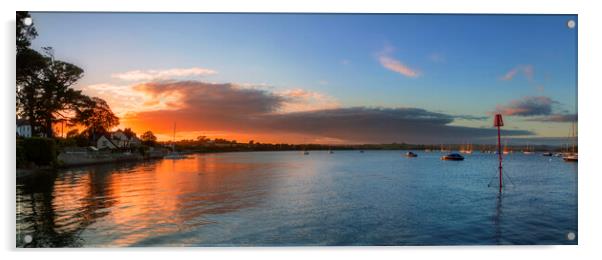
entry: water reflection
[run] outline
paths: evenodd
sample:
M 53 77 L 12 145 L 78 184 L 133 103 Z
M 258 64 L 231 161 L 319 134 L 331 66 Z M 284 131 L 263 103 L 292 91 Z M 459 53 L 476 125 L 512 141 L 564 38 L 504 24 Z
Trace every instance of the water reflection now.
M 418 159 L 409 160 L 395 151 L 347 152 L 343 151 L 332 154 L 315 152 L 307 156 L 294 152 L 237 153 L 196 155 L 184 160 L 166 160 L 75 168 L 33 178 L 17 180 L 17 245 L 27 247 L 105 246 L 191 246 L 202 245 L 221 246 L 244 245 L 252 246 L 315 245 L 448 245 L 471 244 L 577 244 L 566 239 L 566 231 L 577 231 L 577 185 L 574 165 L 538 156 L 516 155 L 508 159 L 506 169 L 516 184 L 507 186 L 501 194 L 487 186 L 490 172 L 497 159 L 493 156 L 474 154 L 462 163 L 440 161 L 438 153 L 421 153 Z M 22 237 L 27 234 L 33 235 L 32 243 L 25 244 Z
M 261 173 L 262 165 L 226 162 L 215 156 L 200 156 L 185 160 L 123 164 L 118 167 L 111 165 L 102 165 L 73 169 L 60 174 L 53 174 L 19 181 L 17 200 L 18 205 L 17 214 L 18 245 L 29 247 L 48 247 L 81 246 L 84 239 L 88 245 L 129 245 L 156 234 L 168 234 L 192 229 L 198 226 L 216 222 L 210 216 L 253 206 L 260 201 L 266 190 L 268 178 L 257 178 Z M 24 244 L 22 237 L 26 234 L 33 234 L 34 238 L 31 244 Z
M 495 230 L 494 239 L 496 243 L 497 244 L 501 244 L 502 232 L 501 227 L 502 207 L 502 198 L 503 194 L 501 191 L 497 194 L 496 201 L 496 206 L 494 220 L 494 224 Z

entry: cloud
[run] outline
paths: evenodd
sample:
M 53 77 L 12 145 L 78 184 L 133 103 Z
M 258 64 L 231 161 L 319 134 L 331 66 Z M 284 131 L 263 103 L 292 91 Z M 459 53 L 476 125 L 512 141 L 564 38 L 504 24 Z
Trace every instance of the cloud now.
M 377 57 L 381 65 L 387 69 L 405 76 L 408 77 L 415 78 L 420 76 L 420 72 L 418 70 L 411 68 L 400 61 L 392 57 L 393 48 L 387 45 L 384 50 L 378 53 Z
M 559 102 L 555 101 L 548 97 L 542 96 L 528 96 L 520 99 L 515 100 L 511 101 L 508 105 L 498 105 L 496 108 L 496 112 L 506 115 L 519 116 L 546 116 L 552 114 L 552 105 Z
M 149 81 L 161 79 L 170 79 L 177 78 L 194 77 L 205 76 L 217 74 L 214 70 L 196 67 L 190 68 L 177 68 L 161 70 L 135 70 L 122 73 L 117 73 L 112 75 L 113 78 L 115 78 L 126 81 Z
M 387 143 L 395 142 L 434 143 L 458 142 L 469 140 L 493 140 L 497 132 L 492 128 L 475 128 L 449 125 L 457 118 L 464 117 L 433 112 L 418 108 L 338 107 L 296 111 L 282 111 L 291 102 L 303 103 L 307 100 L 320 99 L 320 94 L 299 89 L 281 93 L 239 87 L 233 84 L 212 84 L 195 81 L 182 81 L 178 82 L 160 82 L 141 84 L 135 89 L 157 100 L 175 94 L 180 97 L 174 104 L 178 109 L 166 110 L 142 111 L 123 119 L 125 122 L 152 127 L 153 131 L 160 133 L 169 133 L 175 120 L 178 125 L 178 131 L 204 131 L 223 132 L 276 139 L 286 142 L 303 142 L 303 140 L 335 140 L 339 143 L 344 142 L 350 143 L 377 142 Z M 504 134 L 511 136 L 532 135 L 530 131 L 508 130 Z
M 577 122 L 578 118 L 577 114 L 554 114 L 546 116 L 545 116 L 528 119 L 528 121 L 545 122 Z
M 515 78 L 515 76 L 522 74 L 523 75 L 529 80 L 533 80 L 534 74 L 534 69 L 532 65 L 518 65 L 510 70 L 505 74 L 501 77 L 501 80 L 509 81 Z
M 181 109 L 189 109 L 198 110 L 204 113 L 216 113 L 226 115 L 243 115 L 269 113 L 278 110 L 284 102 L 286 98 L 261 89 L 241 87 L 235 84 L 226 83 L 224 84 L 206 83 L 197 81 L 174 81 L 172 82 L 153 82 L 136 85 L 133 89 L 144 93 L 153 100 L 160 101 L 176 96 L 180 98 L 171 102 L 171 105 Z
M 281 91 L 275 93 L 285 98 L 287 100 L 282 105 L 280 112 L 294 112 L 324 109 L 336 108 L 340 106 L 339 102 L 334 98 L 330 96 L 317 92 L 297 88 L 297 89 Z
M 456 119 L 469 120 L 474 121 L 478 121 L 490 119 L 490 117 L 486 116 L 481 116 L 463 115 L 454 115 L 453 117 Z
M 127 111 L 132 111 L 147 110 L 151 108 L 139 105 L 145 102 L 145 98 L 144 94 L 133 90 L 131 85 L 122 85 L 106 84 L 102 84 L 95 84 L 84 86 L 83 89 L 87 95 L 101 97 L 106 100 L 116 114 L 122 116 Z

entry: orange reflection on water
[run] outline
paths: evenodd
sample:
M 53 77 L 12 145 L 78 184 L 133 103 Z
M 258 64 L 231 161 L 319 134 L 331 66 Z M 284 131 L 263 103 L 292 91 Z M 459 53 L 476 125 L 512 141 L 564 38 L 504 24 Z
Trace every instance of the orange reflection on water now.
M 253 173 L 261 174 L 262 164 L 231 162 L 225 161 L 217 155 L 196 155 L 184 160 L 163 160 L 134 164 L 127 164 L 121 167 L 106 165 L 85 167 L 81 170 L 68 172 L 63 176 L 55 180 L 52 197 L 53 223 L 59 232 L 73 232 L 76 236 L 77 230 L 86 229 L 80 235 L 87 241 L 95 241 L 100 245 L 112 245 L 117 246 L 132 245 L 153 237 L 172 234 L 185 230 L 212 223 L 211 215 L 234 211 L 255 204 L 262 194 L 262 190 L 256 191 L 257 187 L 262 187 L 263 178 L 256 178 Z

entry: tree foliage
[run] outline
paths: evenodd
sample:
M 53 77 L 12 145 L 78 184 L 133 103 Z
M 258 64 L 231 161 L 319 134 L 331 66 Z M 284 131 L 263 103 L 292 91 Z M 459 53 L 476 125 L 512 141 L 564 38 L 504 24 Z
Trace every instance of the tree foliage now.
M 150 131 L 146 131 L 141 135 L 141 139 L 143 144 L 152 146 L 155 144 L 156 144 L 157 139 L 155 135 Z
M 53 137 L 53 123 L 63 120 L 67 120 L 73 124 L 80 124 L 86 126 L 91 138 L 97 133 L 105 131 L 119 124 L 119 119 L 114 115 L 106 102 L 101 99 L 84 95 L 80 90 L 75 90 L 74 85 L 83 77 L 83 69 L 73 64 L 55 59 L 52 48 L 48 47 L 43 48 L 44 55 L 30 48 L 32 40 L 37 36 L 37 32 L 32 23 L 27 25 L 24 20 L 31 18 L 28 12 L 17 12 L 16 44 L 17 48 L 17 65 L 16 71 L 17 99 L 16 110 L 17 116 L 28 120 L 32 126 L 32 130 L 35 135 L 42 133 L 49 137 Z
M 90 139 L 94 140 L 101 135 L 106 133 L 110 129 L 118 125 L 119 125 L 119 119 L 112 111 L 110 107 L 104 99 L 96 97 L 84 99 L 83 109 L 75 109 L 76 115 L 71 119 L 72 124 L 80 124 L 86 128 L 85 132 L 87 132 Z
M 23 11 L 16 11 L 16 42 L 17 52 L 21 49 L 29 48 L 31 44 L 31 40 L 37 36 L 37 32 L 33 24 L 33 20 L 31 24 L 25 24 L 26 19 L 31 19 L 29 12 Z

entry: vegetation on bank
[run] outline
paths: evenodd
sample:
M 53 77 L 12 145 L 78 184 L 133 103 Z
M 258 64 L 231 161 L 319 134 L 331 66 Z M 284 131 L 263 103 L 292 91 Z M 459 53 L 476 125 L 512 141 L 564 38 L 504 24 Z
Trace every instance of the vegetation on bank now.
M 286 151 L 319 150 L 425 150 L 440 151 L 441 149 L 459 151 L 467 146 L 464 144 L 452 144 L 438 145 L 416 144 L 399 143 L 383 144 L 349 144 L 343 145 L 339 144 L 335 145 L 327 144 L 311 144 L 263 143 L 251 141 L 244 143 L 238 142 L 235 140 L 227 140 L 218 138 L 211 140 L 204 136 L 200 136 L 195 140 L 181 140 L 174 143 L 176 150 L 180 151 L 205 153 L 210 152 L 232 152 L 255 151 Z M 532 146 L 532 151 L 547 152 L 562 152 L 562 147 L 543 145 Z M 472 145 L 473 152 L 488 151 L 496 151 L 496 145 L 479 144 L 481 145 Z M 525 150 L 525 146 L 513 145 L 508 145 L 507 149 L 517 152 Z M 160 144 L 167 146 L 171 146 L 172 142 L 161 142 Z
M 55 58 L 53 47 L 43 47 L 41 53 L 31 48 L 32 41 L 37 37 L 38 33 L 28 12 L 18 11 L 16 17 L 16 114 L 18 119 L 25 119 L 31 127 L 31 138 L 17 137 L 16 152 L 17 168 L 23 168 L 53 166 L 61 163 L 57 161 L 57 154 L 66 147 L 85 147 L 96 146 L 97 139 L 110 133 L 109 129 L 119 125 L 119 118 L 114 114 L 106 101 L 100 98 L 88 96 L 73 87 L 84 76 L 84 70 L 76 65 Z M 65 125 L 77 129 L 68 132 L 65 138 L 55 136 L 54 126 Z M 137 151 L 143 154 L 147 151 L 149 147 L 130 147 L 126 148 L 132 152 Z M 131 130 L 126 129 L 122 132 L 127 136 L 136 136 Z M 155 144 L 154 140 L 146 145 Z
M 17 139 L 16 146 L 16 160 L 17 168 L 26 168 L 36 166 L 54 166 L 57 162 L 57 148 L 55 140 L 50 138 L 32 137 L 33 138 Z

